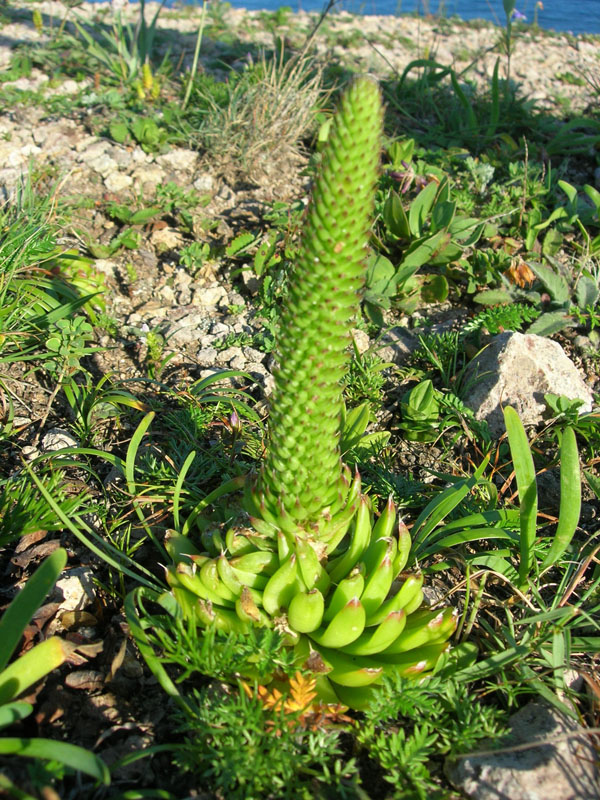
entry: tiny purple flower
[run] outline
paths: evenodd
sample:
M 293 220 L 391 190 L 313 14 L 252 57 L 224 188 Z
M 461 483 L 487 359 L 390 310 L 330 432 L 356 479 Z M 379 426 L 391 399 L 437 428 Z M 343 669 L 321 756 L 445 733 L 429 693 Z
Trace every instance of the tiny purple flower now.
M 527 19 L 526 15 L 519 11 L 519 10 L 515 9 L 512 14 L 512 19 L 516 21 L 526 21 Z

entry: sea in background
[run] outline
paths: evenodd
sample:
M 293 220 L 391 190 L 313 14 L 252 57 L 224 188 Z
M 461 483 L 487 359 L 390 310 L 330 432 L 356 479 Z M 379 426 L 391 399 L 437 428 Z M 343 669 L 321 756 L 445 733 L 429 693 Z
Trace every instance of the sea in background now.
M 505 19 L 502 0 L 343 0 L 334 7 L 339 10 L 345 10 L 358 14 L 396 15 L 401 14 L 418 13 L 423 15 L 434 14 L 449 17 L 456 15 L 464 19 L 480 18 L 504 25 Z M 537 23 L 542 28 L 568 32 L 575 34 L 600 34 L 600 0 L 543 0 L 543 8 L 537 10 Z M 261 9 L 274 10 L 282 6 L 289 6 L 295 11 L 320 11 L 323 7 L 323 0 L 230 0 L 233 7 L 242 7 L 253 10 Z M 527 17 L 526 24 L 534 23 L 536 0 L 517 0 L 516 9 Z

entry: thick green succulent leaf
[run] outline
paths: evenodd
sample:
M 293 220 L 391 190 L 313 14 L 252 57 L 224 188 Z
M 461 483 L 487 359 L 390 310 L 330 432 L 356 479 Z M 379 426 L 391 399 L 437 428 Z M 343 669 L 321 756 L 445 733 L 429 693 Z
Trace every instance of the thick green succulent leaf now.
M 379 89 L 370 79 L 356 80 L 344 95 L 334 121 L 308 212 L 300 253 L 292 278 L 287 303 L 282 316 L 281 333 L 277 351 L 278 367 L 275 373 L 275 390 L 271 410 L 268 453 L 260 485 L 268 506 L 275 512 L 280 501 L 295 519 L 315 519 L 336 500 L 341 473 L 339 426 L 342 404 L 341 382 L 349 361 L 350 332 L 359 307 L 359 293 L 364 284 L 366 247 L 371 221 L 380 150 L 382 111 Z

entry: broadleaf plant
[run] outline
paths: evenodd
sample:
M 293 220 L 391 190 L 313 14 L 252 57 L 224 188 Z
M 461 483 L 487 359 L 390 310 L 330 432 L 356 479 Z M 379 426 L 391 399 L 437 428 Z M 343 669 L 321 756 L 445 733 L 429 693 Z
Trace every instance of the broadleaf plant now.
M 168 613 L 231 633 L 245 633 L 257 625 L 274 628 L 293 652 L 296 667 L 315 674 L 315 691 L 324 703 L 364 709 L 372 699 L 372 686 L 382 682 L 385 674 L 421 675 L 434 668 L 457 624 L 454 609 L 423 610 L 422 573 L 404 573 L 412 543 L 405 527 L 396 525 L 396 510 L 390 498 L 376 523 L 372 500 L 361 492 L 360 477 L 341 462 L 340 432 L 343 413 L 342 382 L 350 361 L 351 331 L 355 323 L 366 272 L 366 250 L 371 222 L 381 143 L 382 109 L 378 86 L 369 79 L 357 79 L 346 92 L 331 127 L 282 318 L 266 457 L 260 473 L 246 477 L 242 510 L 229 528 L 204 529 L 200 549 L 189 537 L 190 525 L 170 535 L 166 548 L 174 562 L 166 571 L 171 593 L 156 599 Z M 129 603 L 129 619 L 144 645 L 144 622 L 138 619 L 134 603 Z

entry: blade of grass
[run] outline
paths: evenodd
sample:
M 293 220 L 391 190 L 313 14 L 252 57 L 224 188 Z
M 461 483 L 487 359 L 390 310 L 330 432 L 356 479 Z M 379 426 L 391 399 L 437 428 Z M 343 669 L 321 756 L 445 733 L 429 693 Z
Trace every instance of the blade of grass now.
M 222 484 L 200 501 L 192 510 L 182 528 L 181 534 L 188 536 L 192 525 L 205 508 L 224 495 L 235 491 L 242 488 L 247 480 L 247 476 L 243 475 L 232 479 Z
M 490 114 L 490 121 L 486 132 L 487 138 L 492 138 L 496 131 L 499 122 L 500 102 L 499 80 L 498 79 L 499 67 L 500 59 L 497 57 L 493 71 L 491 92 L 492 102 L 492 106 Z
M 420 550 L 419 554 L 421 558 L 438 552 L 439 550 L 470 542 L 493 539 L 514 540 L 515 537 L 508 532 L 496 527 L 491 528 L 479 527 L 481 528 L 468 529 L 437 539 L 426 547 Z
M 33 710 L 33 706 L 29 703 L 21 701 L 15 701 L 15 702 L 4 704 L 0 709 L 0 728 L 6 727 L 16 722 L 26 718 Z
M 559 519 L 553 542 L 541 566 L 542 570 L 555 564 L 566 551 L 575 533 L 578 524 L 581 511 L 581 480 L 579 458 L 575 434 L 572 428 L 568 427 L 563 430 L 560 451 L 560 500 Z
M 459 681 L 464 682 L 471 682 L 497 675 L 503 669 L 517 662 L 521 659 L 528 655 L 530 651 L 528 647 L 522 645 L 518 645 L 506 649 L 455 673 L 454 677 Z
M 83 748 L 64 742 L 34 738 L 7 737 L 0 739 L 0 753 L 18 755 L 44 759 L 52 761 L 57 761 L 77 771 L 83 772 L 98 780 L 104 785 L 110 785 L 110 773 L 107 766 L 99 757 Z
M 66 515 L 28 465 L 24 464 L 26 470 L 44 498 L 63 525 L 86 547 L 113 568 L 149 588 L 158 591 L 160 588 L 151 572 L 108 543 L 85 524 L 78 516 L 74 515 L 77 525 Z M 149 580 L 133 570 L 139 570 L 149 576 Z M 103 547 L 96 545 L 92 539 L 99 541 Z M 82 530 L 86 531 L 92 538 L 85 535 Z
M 67 553 L 63 548 L 59 548 L 49 556 L 45 560 L 36 570 L 22 589 L 11 602 L 0 620 L 0 641 L 2 645 L 0 652 L 0 672 L 5 668 L 21 638 L 27 625 L 55 583 L 67 562 Z
M 136 603 L 141 606 L 144 598 L 157 604 L 159 597 L 158 593 L 148 590 L 144 587 L 138 587 L 127 595 L 124 606 L 129 628 L 139 650 L 149 668 L 165 692 L 185 708 L 188 708 L 179 691 L 168 675 L 160 660 L 156 655 L 145 633 L 144 625 L 138 613 Z
M 196 75 L 199 55 L 203 34 L 205 22 L 207 4 L 207 0 L 203 0 L 202 12 L 197 35 L 193 59 L 192 65 L 186 88 L 184 97 L 181 108 L 184 111 L 188 103 L 194 79 Z
M 54 669 L 60 666 L 77 646 L 57 636 L 53 636 L 36 645 L 0 672 L 0 705 L 11 701 L 16 697 Z
M 473 476 L 458 482 L 444 491 L 430 503 L 426 507 L 416 520 L 411 533 L 413 540 L 412 555 L 419 555 L 420 551 L 419 545 L 423 544 L 428 536 L 444 517 L 448 515 L 467 495 L 480 479 L 489 460 L 489 455 L 484 460 Z
M 537 525 L 537 488 L 534 465 L 530 447 L 524 427 L 515 409 L 509 406 L 504 409 L 504 418 L 507 431 L 510 450 L 516 478 L 520 505 L 520 550 L 519 579 L 521 588 L 525 585 L 534 560 L 534 548 Z
M 151 424 L 155 416 L 155 412 L 149 412 L 142 420 L 138 426 L 132 437 L 127 450 L 125 462 L 125 477 L 127 484 L 128 490 L 131 496 L 134 509 L 142 525 L 148 536 L 154 544 L 164 560 L 168 561 L 168 555 L 162 544 L 160 543 L 151 527 L 147 523 L 141 504 L 137 500 L 138 493 L 135 478 L 136 457 L 142 440 Z
M 191 451 L 183 464 L 174 487 L 173 498 L 173 523 L 175 531 L 179 531 L 180 525 L 180 496 L 185 478 L 192 464 L 196 454 L 196 451 Z

